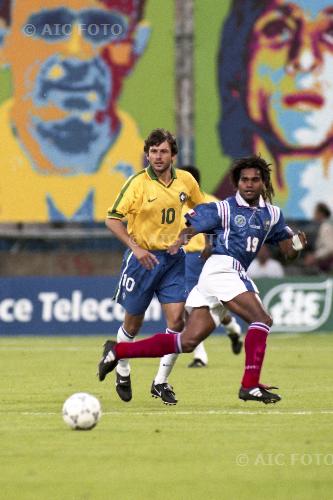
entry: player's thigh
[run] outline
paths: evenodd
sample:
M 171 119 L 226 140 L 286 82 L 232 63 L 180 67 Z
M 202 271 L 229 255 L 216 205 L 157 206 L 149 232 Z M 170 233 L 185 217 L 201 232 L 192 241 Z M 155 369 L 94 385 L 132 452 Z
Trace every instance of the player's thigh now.
M 183 352 L 192 352 L 198 344 L 204 340 L 212 333 L 216 326 L 210 312 L 209 307 L 204 306 L 204 307 L 193 308 L 190 313 L 184 329 L 181 335 L 181 343 Z
M 248 323 L 257 322 L 261 322 L 271 326 L 272 320 L 270 316 L 263 306 L 258 294 L 251 292 L 245 292 L 238 295 L 231 300 L 223 304 L 232 312 L 239 316 Z

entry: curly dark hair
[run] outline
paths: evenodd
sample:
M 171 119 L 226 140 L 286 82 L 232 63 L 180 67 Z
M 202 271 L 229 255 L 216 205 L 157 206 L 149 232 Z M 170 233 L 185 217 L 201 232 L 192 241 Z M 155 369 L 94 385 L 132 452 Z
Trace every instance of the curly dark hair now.
M 233 185 L 237 187 L 239 182 L 242 170 L 246 168 L 254 168 L 260 171 L 261 177 L 264 183 L 265 188 L 262 193 L 262 195 L 265 201 L 267 200 L 272 204 L 272 199 L 274 195 L 274 190 L 271 181 L 271 164 L 267 163 L 262 157 L 257 155 L 252 156 L 244 157 L 235 160 L 232 165 L 230 174 Z
M 166 141 L 169 143 L 171 150 L 172 156 L 177 155 L 178 151 L 177 143 L 174 135 L 170 132 L 162 128 L 157 128 L 152 131 L 146 139 L 144 145 L 144 151 L 147 155 L 151 146 L 157 146 Z

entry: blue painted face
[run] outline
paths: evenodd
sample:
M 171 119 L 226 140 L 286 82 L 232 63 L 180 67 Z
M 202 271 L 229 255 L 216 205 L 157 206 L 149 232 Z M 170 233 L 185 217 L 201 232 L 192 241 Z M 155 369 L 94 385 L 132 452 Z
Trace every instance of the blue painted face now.
M 95 121 L 96 112 L 106 110 L 112 91 L 112 73 L 98 51 L 92 51 L 89 57 L 80 59 L 80 54 L 65 57 L 60 53 L 53 54 L 42 63 L 35 82 L 33 97 L 33 103 L 38 108 L 51 106 L 64 111 L 64 118 L 45 121 L 35 115 L 31 132 L 39 144 L 43 153 L 52 158 L 53 164 L 60 169 L 63 165 L 73 173 L 81 172 L 90 173 L 96 170 L 101 154 L 110 147 L 118 131 L 112 130 L 108 123 Z M 45 10 L 31 14 L 27 23 L 34 27 L 34 38 L 50 45 L 69 42 L 76 22 L 79 31 L 78 36 L 93 47 L 100 47 L 123 39 L 127 36 L 128 24 L 126 17 L 114 12 L 100 9 L 86 9 L 79 11 L 74 11 L 67 8 Z
M 101 58 L 96 57 L 89 60 L 80 60 L 74 57 L 64 59 L 64 58 L 57 54 L 52 56 L 41 66 L 39 74 L 37 77 L 33 95 L 34 104 L 38 107 L 52 104 L 70 113 L 95 112 L 106 108 L 112 89 L 112 80 L 110 76 L 109 68 Z M 54 68 L 59 72 L 59 76 L 53 76 Z

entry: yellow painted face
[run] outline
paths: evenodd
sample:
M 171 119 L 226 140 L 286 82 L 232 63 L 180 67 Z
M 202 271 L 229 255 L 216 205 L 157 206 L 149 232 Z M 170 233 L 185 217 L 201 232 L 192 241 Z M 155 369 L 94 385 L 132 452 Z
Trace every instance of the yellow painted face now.
M 333 135 L 333 52 L 333 0 L 274 0 L 256 21 L 250 42 L 250 57 L 247 94 L 247 107 L 250 118 L 262 127 L 273 132 L 278 139 L 288 147 L 297 149 L 318 147 Z

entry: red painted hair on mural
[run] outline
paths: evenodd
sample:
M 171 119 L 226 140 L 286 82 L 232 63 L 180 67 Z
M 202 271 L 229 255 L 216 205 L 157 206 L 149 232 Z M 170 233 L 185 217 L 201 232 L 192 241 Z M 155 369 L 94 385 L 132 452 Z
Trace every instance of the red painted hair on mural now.
M 133 22 L 136 23 L 140 21 L 143 17 L 144 8 L 146 0 L 98 0 L 101 2 L 107 7 L 111 9 L 116 9 L 118 8 L 127 15 L 131 17 Z

